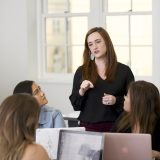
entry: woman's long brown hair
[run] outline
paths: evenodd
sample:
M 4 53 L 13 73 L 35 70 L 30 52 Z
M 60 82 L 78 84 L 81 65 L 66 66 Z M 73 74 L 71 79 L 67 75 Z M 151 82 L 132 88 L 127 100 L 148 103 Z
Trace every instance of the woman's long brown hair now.
M 119 132 L 122 130 L 124 130 L 129 126 L 130 126 L 132 130 L 137 123 L 137 121 L 140 127 L 140 133 L 153 133 L 157 120 L 158 119 L 160 118 L 160 95 L 157 87 L 153 84 L 149 82 L 143 81 L 135 81 L 137 82 L 133 82 L 130 84 L 128 92 L 130 93 L 130 103 L 131 109 L 130 113 L 125 113 L 125 114 L 122 119 L 118 122 L 117 129 L 118 133 Z
M 105 42 L 106 47 L 106 51 L 107 65 L 105 74 L 107 78 L 107 81 L 111 81 L 114 80 L 115 75 L 117 66 L 117 59 L 115 51 L 111 40 L 109 35 L 106 30 L 101 27 L 97 27 L 90 29 L 87 33 L 85 39 L 85 47 L 83 55 L 83 59 L 82 76 L 82 80 L 89 80 L 93 83 L 95 83 L 97 79 L 98 75 L 97 70 L 95 63 L 95 61 L 90 60 L 90 51 L 89 49 L 87 40 L 89 35 L 95 32 L 97 32 L 101 35 Z
M 3 101 L 0 107 L 0 159 L 3 160 L 21 160 L 22 157 L 27 145 L 32 143 L 35 139 L 35 134 L 36 128 L 38 124 L 38 120 L 39 116 L 40 108 L 35 98 L 28 94 L 15 94 L 11 96 L 10 96 Z

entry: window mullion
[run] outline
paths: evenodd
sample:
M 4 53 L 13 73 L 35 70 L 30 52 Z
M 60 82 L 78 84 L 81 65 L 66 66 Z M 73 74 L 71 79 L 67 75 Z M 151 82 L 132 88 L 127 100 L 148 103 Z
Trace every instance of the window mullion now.
M 128 25 L 129 39 L 129 64 L 128 64 L 131 68 L 131 63 L 132 65 L 131 60 L 131 16 L 129 14 L 128 19 Z
M 64 51 L 65 55 L 64 54 L 65 58 L 65 62 L 64 60 L 65 64 L 65 72 L 67 72 L 68 68 L 68 26 L 69 28 L 68 24 L 69 26 L 68 21 L 68 17 L 65 17 L 65 26 L 66 30 L 65 31 L 65 36 L 64 34 L 65 38 L 65 43 L 64 47 L 65 47 Z

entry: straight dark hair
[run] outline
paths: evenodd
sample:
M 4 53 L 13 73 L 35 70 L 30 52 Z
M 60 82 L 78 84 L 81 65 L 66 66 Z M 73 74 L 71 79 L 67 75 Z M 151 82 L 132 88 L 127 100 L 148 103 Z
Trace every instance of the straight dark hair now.
M 18 83 L 15 87 L 13 91 L 13 94 L 20 93 L 27 93 L 32 95 L 32 84 L 35 82 L 30 80 L 24 80 L 26 81 L 22 81 Z

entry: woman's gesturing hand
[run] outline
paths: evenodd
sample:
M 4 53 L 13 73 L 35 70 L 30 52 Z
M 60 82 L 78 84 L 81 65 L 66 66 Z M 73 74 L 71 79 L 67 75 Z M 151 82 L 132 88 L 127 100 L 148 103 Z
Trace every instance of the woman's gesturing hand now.
M 104 93 L 104 96 L 102 98 L 102 103 L 105 105 L 114 105 L 116 102 L 116 97 L 112 95 Z
M 80 86 L 79 93 L 82 97 L 89 88 L 94 88 L 94 85 L 92 84 L 93 83 L 88 80 L 84 80 L 81 84 Z

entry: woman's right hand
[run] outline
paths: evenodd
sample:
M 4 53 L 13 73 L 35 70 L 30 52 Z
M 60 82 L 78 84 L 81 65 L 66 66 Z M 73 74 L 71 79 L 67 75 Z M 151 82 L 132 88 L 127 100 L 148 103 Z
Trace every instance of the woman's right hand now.
M 92 84 L 93 83 L 88 80 L 84 80 L 81 84 L 80 86 L 79 93 L 82 97 L 89 88 L 94 88 L 94 85 Z

